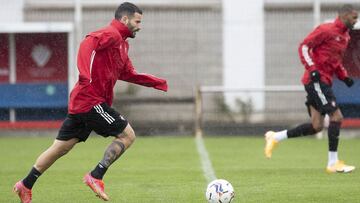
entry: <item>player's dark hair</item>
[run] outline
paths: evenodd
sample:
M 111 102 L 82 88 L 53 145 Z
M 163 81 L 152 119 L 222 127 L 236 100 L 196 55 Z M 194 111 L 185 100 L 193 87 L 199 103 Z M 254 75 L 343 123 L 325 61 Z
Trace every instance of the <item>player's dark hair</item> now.
M 135 5 L 131 3 L 127 2 L 124 2 L 118 7 L 115 13 L 115 19 L 120 19 L 124 16 L 132 16 L 136 13 L 142 14 L 142 10 Z
M 346 4 L 342 5 L 338 10 L 338 13 L 339 15 L 343 15 L 351 12 L 355 10 L 354 6 L 350 4 Z

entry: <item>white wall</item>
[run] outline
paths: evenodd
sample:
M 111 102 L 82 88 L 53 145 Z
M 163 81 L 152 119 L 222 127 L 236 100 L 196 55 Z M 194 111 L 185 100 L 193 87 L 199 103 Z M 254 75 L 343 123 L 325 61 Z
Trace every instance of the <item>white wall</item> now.
M 23 6 L 24 0 L 0 0 L 0 5 L 1 3 L 0 10 L 0 22 L 4 22 L 8 23 L 13 22 L 22 22 L 23 20 Z
M 264 86 L 264 27 L 263 0 L 224 0 L 223 3 L 224 26 L 223 33 L 224 31 L 223 40 L 224 44 L 223 48 L 224 58 L 224 86 L 231 88 L 238 87 L 242 88 L 249 87 L 260 87 Z M 258 93 L 250 95 L 253 103 L 256 109 L 263 109 L 264 103 L 263 94 Z M 226 94 L 226 100 L 229 105 L 234 107 L 234 99 L 241 96 L 241 99 L 247 100 L 250 94 Z

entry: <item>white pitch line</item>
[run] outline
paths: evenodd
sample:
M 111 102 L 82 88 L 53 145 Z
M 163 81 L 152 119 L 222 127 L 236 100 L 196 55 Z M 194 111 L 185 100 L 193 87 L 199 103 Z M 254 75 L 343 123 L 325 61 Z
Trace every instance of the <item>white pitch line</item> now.
M 206 178 L 207 182 L 211 182 L 213 180 L 217 179 L 209 157 L 208 153 L 204 144 L 203 138 L 200 136 L 198 136 L 194 139 L 196 139 L 196 144 L 197 148 L 200 158 L 204 176 Z

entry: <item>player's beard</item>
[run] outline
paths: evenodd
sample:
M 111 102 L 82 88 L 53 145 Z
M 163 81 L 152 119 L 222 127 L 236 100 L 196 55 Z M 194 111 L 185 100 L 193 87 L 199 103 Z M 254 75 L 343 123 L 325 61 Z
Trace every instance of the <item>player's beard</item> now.
M 348 29 L 352 30 L 353 29 L 355 24 L 350 24 L 352 23 L 348 22 L 345 24 Z
M 135 38 L 136 34 L 136 32 L 137 32 L 141 29 L 136 28 L 129 23 L 127 25 L 130 31 L 131 31 L 131 35 L 130 38 Z
M 135 29 L 137 30 L 132 31 L 132 35 L 131 38 L 135 38 L 136 34 L 137 31 L 138 33 L 139 29 Z
M 359 21 L 353 21 L 349 19 L 347 19 L 347 21 L 346 19 L 344 23 L 345 25 L 349 30 L 353 30 L 355 26 L 355 24 Z

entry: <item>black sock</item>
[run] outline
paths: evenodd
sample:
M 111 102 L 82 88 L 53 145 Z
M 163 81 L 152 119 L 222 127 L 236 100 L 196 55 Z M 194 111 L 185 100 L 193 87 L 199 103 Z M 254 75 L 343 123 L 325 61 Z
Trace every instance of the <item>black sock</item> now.
M 107 170 L 107 168 L 100 163 L 95 167 L 96 168 L 92 171 L 91 172 L 91 176 L 97 179 L 103 179 L 103 177 Z
M 331 121 L 329 125 L 328 132 L 328 137 L 329 151 L 337 151 L 338 144 L 339 140 L 339 136 L 341 124 L 341 122 L 337 122 Z
M 316 133 L 316 131 L 313 127 L 311 123 L 304 123 L 306 124 L 302 124 L 294 128 L 287 131 L 288 138 L 292 138 L 296 137 L 303 136 L 311 135 Z
M 33 186 L 36 181 L 41 174 L 35 167 L 32 167 L 32 168 L 27 177 L 25 177 L 22 181 L 25 187 L 29 189 L 32 189 Z

